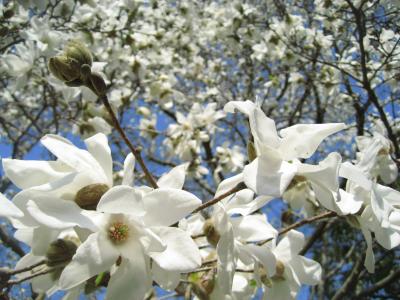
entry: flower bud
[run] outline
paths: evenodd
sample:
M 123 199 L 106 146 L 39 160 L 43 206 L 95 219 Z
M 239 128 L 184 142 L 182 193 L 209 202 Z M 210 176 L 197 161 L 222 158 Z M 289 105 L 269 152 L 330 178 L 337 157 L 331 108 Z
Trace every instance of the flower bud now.
M 50 71 L 55 77 L 64 82 L 71 82 L 80 78 L 80 71 L 78 62 L 75 60 L 67 57 L 67 56 L 62 55 L 60 56 L 56 56 L 49 59 L 48 67 Z
M 279 260 L 277 260 L 276 263 L 276 269 L 275 274 L 272 278 L 272 279 L 277 280 L 283 280 L 285 279 L 284 276 L 285 267 L 283 262 Z
M 69 261 L 70 262 L 77 249 L 77 245 L 73 242 L 69 240 L 63 239 L 58 239 L 53 242 L 50 245 L 46 253 L 47 262 L 46 263 L 48 266 L 53 267 L 62 265 L 66 265 Z
M 249 162 L 252 162 L 257 156 L 256 150 L 253 142 L 249 140 L 247 146 L 247 150 L 248 158 Z
M 270 278 L 269 278 L 265 268 L 262 266 L 261 265 L 258 271 L 259 273 L 260 280 L 264 285 L 270 288 L 272 287 L 272 282 Z
M 87 80 L 87 78 L 91 73 L 90 69 L 92 64 L 92 58 L 90 52 L 84 45 L 77 41 L 73 40 L 68 43 L 62 55 L 55 56 L 49 59 L 48 67 L 51 73 L 57 78 L 62 81 L 69 86 L 79 86 L 84 85 Z
M 99 183 L 97 184 L 91 184 L 80 189 L 77 193 L 74 200 L 76 204 L 80 207 L 84 209 L 91 210 L 95 210 L 100 199 L 103 195 L 109 188 L 106 184 L 103 184 Z
M 79 63 L 79 66 L 86 64 L 90 66 L 92 65 L 92 57 L 90 52 L 80 41 L 76 40 L 71 40 L 67 45 L 64 51 L 65 55 L 66 56 L 75 60 Z
M 104 80 L 100 74 L 96 73 L 91 73 L 89 77 L 90 82 L 90 86 L 88 83 L 88 86 L 96 95 L 100 97 L 105 95 L 107 90 L 107 87 Z
M 212 246 L 216 247 L 220 238 L 220 234 L 218 232 L 215 227 L 212 219 L 207 219 L 209 220 L 206 220 L 203 226 L 203 230 L 205 237 L 206 235 L 207 240 Z

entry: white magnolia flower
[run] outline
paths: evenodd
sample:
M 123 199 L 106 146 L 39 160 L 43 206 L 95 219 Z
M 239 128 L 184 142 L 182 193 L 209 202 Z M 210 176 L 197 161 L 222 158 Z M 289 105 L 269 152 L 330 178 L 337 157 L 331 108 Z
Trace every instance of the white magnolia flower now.
M 201 204 L 200 200 L 189 192 L 167 188 L 160 188 L 143 195 L 141 191 L 128 186 L 118 186 L 111 189 L 103 195 L 97 207 L 97 211 L 99 214 L 97 231 L 93 233 L 82 243 L 72 261 L 64 270 L 60 279 L 60 285 L 62 289 L 69 289 L 100 273 L 110 270 L 114 266 L 116 270 L 111 272 L 111 277 L 107 290 L 107 299 L 142 299 L 151 286 L 150 257 L 163 269 L 169 271 L 190 271 L 201 265 L 200 256 L 196 245 L 185 232 L 177 228 L 169 227 L 184 217 Z M 165 207 L 173 208 L 166 211 Z
M 356 153 L 358 160 L 357 164 L 366 174 L 370 174 L 374 177 L 380 177 L 385 184 L 389 184 L 395 181 L 398 176 L 398 168 L 396 164 L 393 160 L 390 154 L 392 151 L 391 141 L 387 137 L 386 130 L 381 122 L 376 122 L 374 131 L 372 137 L 368 136 L 358 136 L 356 139 L 357 146 L 361 152 Z
M 282 195 L 298 171 L 299 167 L 291 162 L 295 159 L 305 159 L 310 158 L 320 144 L 326 137 L 339 131 L 346 127 L 344 123 L 321 124 L 299 124 L 281 130 L 279 136 L 276 129 L 274 121 L 266 116 L 255 104 L 249 101 L 232 101 L 225 105 L 225 111 L 233 113 L 236 108 L 249 116 L 251 131 L 254 138 L 254 144 L 258 157 L 244 168 L 243 174 L 246 185 L 258 194 L 273 196 L 278 197 Z
M 265 286 L 264 299 L 268 300 L 283 299 L 295 299 L 298 292 L 302 284 L 315 285 L 319 283 L 321 279 L 322 270 L 320 264 L 315 261 L 298 254 L 305 244 L 305 239 L 302 233 L 291 229 L 281 240 L 275 248 L 274 242 L 269 245 L 263 246 L 265 252 L 272 251 L 272 253 L 276 259 L 276 264 L 272 278 L 272 286 L 270 287 Z M 268 271 L 269 263 L 268 265 L 264 265 Z
M 357 222 L 356 226 L 360 227 L 367 243 L 367 251 L 364 264 L 369 272 L 374 272 L 374 257 L 372 247 L 372 239 L 371 232 L 374 232 L 376 240 L 380 244 L 387 249 L 391 249 L 400 244 L 400 229 L 399 225 L 400 219 L 400 192 L 388 187 L 375 183 L 369 179 L 360 166 L 355 166 L 347 162 L 342 164 L 339 174 L 348 180 L 346 188 L 346 193 L 352 196 L 354 200 L 360 204 L 361 210 L 355 217 Z

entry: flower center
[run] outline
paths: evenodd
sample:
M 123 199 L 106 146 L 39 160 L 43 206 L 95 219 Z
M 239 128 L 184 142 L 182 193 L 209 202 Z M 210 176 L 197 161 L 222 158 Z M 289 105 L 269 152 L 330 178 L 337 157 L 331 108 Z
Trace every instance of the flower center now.
M 109 228 L 108 233 L 108 235 L 112 242 L 117 243 L 121 243 L 125 241 L 126 241 L 129 236 L 129 226 L 121 222 L 114 222 L 114 224 L 113 222 Z

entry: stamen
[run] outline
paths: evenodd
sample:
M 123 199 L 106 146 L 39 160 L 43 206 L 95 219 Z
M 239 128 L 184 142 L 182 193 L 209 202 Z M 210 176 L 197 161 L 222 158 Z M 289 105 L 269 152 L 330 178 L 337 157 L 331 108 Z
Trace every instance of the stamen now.
M 115 222 L 113 223 L 112 223 L 108 231 L 109 237 L 113 243 L 121 243 L 127 240 L 127 239 L 129 235 L 129 226 L 121 222 Z

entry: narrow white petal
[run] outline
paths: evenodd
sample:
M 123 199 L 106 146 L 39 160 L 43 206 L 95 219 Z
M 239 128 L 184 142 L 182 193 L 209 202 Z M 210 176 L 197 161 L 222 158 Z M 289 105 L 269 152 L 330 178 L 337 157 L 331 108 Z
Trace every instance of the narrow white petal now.
M 163 269 L 171 271 L 178 271 L 182 272 L 191 271 L 201 266 L 201 256 L 196 244 L 192 239 L 188 233 L 180 229 L 171 227 L 152 227 L 151 229 L 158 235 L 167 246 L 166 250 L 162 252 L 153 252 L 149 254 L 157 263 Z
M 348 162 L 346 162 L 341 164 L 339 171 L 339 176 L 343 177 L 352 181 L 363 187 L 365 189 L 369 191 L 372 187 L 372 182 L 363 174 L 362 170 Z
M 124 214 L 128 214 L 136 216 L 142 216 L 145 214 L 144 205 L 142 199 L 142 192 L 138 191 L 132 187 L 124 185 L 119 185 L 121 186 L 116 186 L 107 191 L 101 198 L 97 206 L 97 211 L 116 214 L 120 213 Z
M 275 149 L 279 147 L 280 143 L 280 139 L 277 133 L 275 124 L 274 120 L 267 117 L 261 109 L 257 108 L 252 110 L 249 117 L 251 131 L 256 142 L 256 146 L 258 144 L 263 146 L 267 146 Z
M 256 108 L 256 104 L 248 100 L 244 101 L 231 101 L 227 103 L 224 107 L 224 111 L 230 113 L 235 113 L 235 111 L 236 109 L 241 112 L 247 115 L 250 115 L 251 111 L 255 109 Z
M 65 229 L 77 226 L 95 231 L 97 230 L 97 226 L 92 221 L 89 217 L 83 214 L 83 210 L 72 201 L 57 199 L 52 197 L 40 196 L 33 201 L 29 200 L 27 203 L 27 210 L 37 222 L 50 228 L 59 229 Z
M 122 185 L 125 185 L 132 186 L 134 182 L 134 175 L 135 159 L 134 155 L 131 153 L 129 153 L 125 159 L 124 163 L 123 174 Z
M 277 230 L 270 225 L 267 221 L 265 215 L 261 214 L 256 215 L 252 215 L 234 218 L 231 218 L 231 222 L 232 224 L 235 237 L 242 241 L 251 242 L 259 241 L 277 237 Z
M 94 233 L 88 237 L 88 239 L 82 244 L 79 247 L 71 262 L 64 269 L 59 280 L 60 289 L 69 289 L 76 286 L 90 278 L 104 271 L 109 270 L 111 266 L 115 263 L 119 255 L 119 254 L 107 238 L 107 237 L 99 233 Z
M 278 259 L 284 261 L 288 261 L 293 257 L 298 254 L 303 247 L 305 243 L 305 239 L 304 234 L 300 232 L 295 230 L 290 230 L 282 239 L 277 246 L 273 251 L 275 255 L 277 255 Z
M 111 186 L 113 181 L 112 175 L 113 177 L 112 166 L 113 164 L 111 154 L 111 150 L 108 144 L 108 139 L 103 133 L 99 133 L 85 140 L 86 145 L 89 153 L 95 158 L 100 166 L 101 166 L 105 176 L 108 180 L 109 185 Z
M 5 174 L 18 188 L 24 189 L 44 184 L 61 178 L 73 170 L 67 167 L 62 168 L 60 162 L 52 161 L 19 160 L 15 159 L 2 159 L 2 162 Z
M 280 134 L 283 138 L 280 146 L 280 150 L 285 160 L 291 160 L 295 158 L 308 158 L 312 156 L 320 144 L 326 137 L 346 128 L 345 123 L 328 123 L 324 124 L 298 124 L 281 130 Z
M 48 134 L 41 139 L 41 143 L 61 161 L 77 171 L 85 171 L 92 170 L 96 173 L 102 169 L 96 159 L 86 150 L 80 149 L 75 146 L 69 141 L 59 136 L 55 135 Z M 99 177 L 104 177 L 103 171 L 102 174 L 98 174 Z
M 265 246 L 259 246 L 252 244 L 248 244 L 250 245 L 245 245 L 246 249 L 252 256 L 256 261 L 263 265 L 267 272 L 268 276 L 270 276 L 270 277 L 274 275 L 276 271 L 276 258 L 269 247 Z
M 369 230 L 363 227 L 361 227 L 361 229 L 367 244 L 366 256 L 365 258 L 364 265 L 370 274 L 375 272 L 375 260 L 372 245 L 372 238 L 371 234 Z
M 152 272 L 154 280 L 156 281 L 158 285 L 164 289 L 173 291 L 178 285 L 181 277 L 179 272 L 175 271 L 168 271 L 162 268 L 154 261 L 152 264 Z
M 291 260 L 290 264 L 298 280 L 303 284 L 311 285 L 315 285 L 320 282 L 322 273 L 322 269 L 319 263 L 313 260 L 307 258 L 303 256 L 298 255 Z
M 0 217 L 23 217 L 24 215 L 24 213 L 15 205 L 10 201 L 2 194 L 0 192 Z
M 201 200 L 194 195 L 188 192 L 182 190 L 166 188 L 160 188 L 149 193 L 144 196 L 143 201 L 147 212 L 143 219 L 148 226 L 169 226 L 177 222 L 189 214 L 201 204 Z
M 135 259 L 130 260 L 130 259 L 123 258 L 121 264 L 112 275 L 107 288 L 106 299 L 112 300 L 116 299 L 121 300 L 143 300 L 146 293 L 151 287 L 151 280 L 150 271 L 148 267 L 148 263 L 139 243 L 136 243 L 134 249 L 131 250 L 135 253 Z
M 216 197 L 227 192 L 233 188 L 241 182 L 243 182 L 243 175 L 244 174 L 240 173 L 236 175 L 223 180 L 218 186 L 215 196 Z
M 161 177 L 157 182 L 158 186 L 161 188 L 167 188 L 182 189 L 185 180 L 186 172 L 188 165 L 189 164 L 185 163 L 171 169 L 168 173 L 167 173 L 162 176 Z
M 280 197 L 286 189 L 295 175 L 298 168 L 293 164 L 288 163 L 275 156 L 263 154 L 257 158 L 251 163 L 245 167 L 243 173 L 245 184 L 259 195 L 265 195 L 273 197 Z

